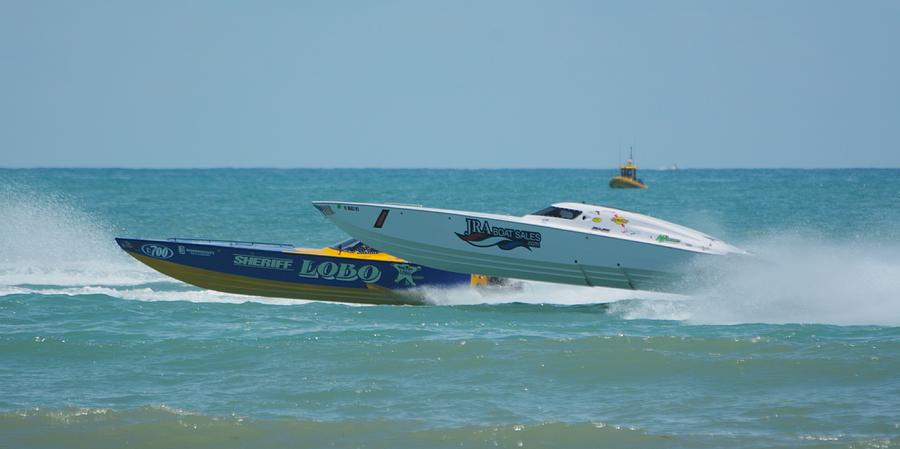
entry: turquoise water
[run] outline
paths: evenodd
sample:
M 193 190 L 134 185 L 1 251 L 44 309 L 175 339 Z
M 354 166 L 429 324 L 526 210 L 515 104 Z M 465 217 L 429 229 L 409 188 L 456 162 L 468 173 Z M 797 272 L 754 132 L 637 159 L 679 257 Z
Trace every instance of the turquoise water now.
M 612 171 L 578 170 L 440 171 L 436 170 L 0 170 L 0 448 L 339 447 L 406 448 L 437 447 L 747 447 L 900 447 L 900 170 L 692 170 L 643 172 L 649 191 L 608 190 L 606 182 Z M 201 290 L 160 276 L 119 251 L 112 236 L 222 238 L 286 242 L 319 247 L 346 237 L 311 208 L 310 201 L 329 199 L 418 203 L 431 206 L 524 214 L 558 200 L 589 201 L 634 210 L 697 228 L 756 253 L 759 264 L 703 267 L 697 291 L 680 295 L 527 283 L 519 289 L 430 291 L 428 307 L 359 306 L 239 296 Z

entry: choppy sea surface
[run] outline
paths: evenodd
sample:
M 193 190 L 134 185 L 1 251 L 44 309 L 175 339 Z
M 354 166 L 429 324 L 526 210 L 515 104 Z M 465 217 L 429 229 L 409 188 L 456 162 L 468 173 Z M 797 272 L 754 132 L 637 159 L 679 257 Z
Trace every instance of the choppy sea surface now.
M 900 447 L 900 170 L 706 170 L 642 171 L 648 191 L 611 190 L 606 184 L 612 170 L 191 170 L 31 169 L 0 171 L 0 448 L 315 448 L 602 447 L 625 448 L 877 448 Z M 285 242 L 318 248 L 346 237 L 311 207 L 310 200 L 412 202 L 437 207 L 524 214 L 566 199 L 629 209 L 690 226 L 752 251 L 761 263 L 741 267 L 711 266 L 696 291 L 681 295 L 528 283 L 519 289 L 431 291 L 427 306 L 364 306 L 232 295 L 199 289 L 162 276 L 120 252 L 112 237 L 193 237 Z

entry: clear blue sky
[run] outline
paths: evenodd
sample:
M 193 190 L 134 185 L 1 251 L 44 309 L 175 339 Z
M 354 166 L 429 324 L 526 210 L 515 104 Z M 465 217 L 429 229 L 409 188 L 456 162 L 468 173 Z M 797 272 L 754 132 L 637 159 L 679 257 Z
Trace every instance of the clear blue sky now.
M 675 164 L 685 167 L 900 167 L 900 1 L 519 1 L 173 1 L 169 2 L 0 0 L 0 166 L 235 167 L 613 167 L 619 150 L 636 140 L 639 165 L 652 168 Z

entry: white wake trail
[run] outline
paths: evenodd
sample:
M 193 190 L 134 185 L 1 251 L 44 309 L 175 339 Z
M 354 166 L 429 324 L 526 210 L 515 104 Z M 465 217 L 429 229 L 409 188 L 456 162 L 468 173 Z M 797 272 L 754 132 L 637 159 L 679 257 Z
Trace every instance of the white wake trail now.
M 769 238 L 746 246 L 755 253 L 754 259 L 727 262 L 715 260 L 696 267 L 701 286 L 694 291 L 689 300 L 676 302 L 658 301 L 644 301 L 618 304 L 612 309 L 627 318 L 670 319 L 714 324 L 763 323 L 805 323 L 847 325 L 900 325 L 900 246 L 891 242 L 851 242 L 790 236 Z

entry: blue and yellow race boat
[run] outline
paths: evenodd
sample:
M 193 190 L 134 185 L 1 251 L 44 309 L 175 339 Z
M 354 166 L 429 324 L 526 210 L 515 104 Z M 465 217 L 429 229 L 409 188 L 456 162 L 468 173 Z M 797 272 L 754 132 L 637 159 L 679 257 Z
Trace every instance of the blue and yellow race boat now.
M 319 249 L 299 248 L 289 244 L 187 239 L 150 240 L 123 238 L 115 238 L 122 249 L 141 262 L 165 275 L 202 288 L 231 293 L 260 296 L 371 304 L 422 304 L 424 299 L 418 287 L 445 287 L 494 283 L 493 279 L 486 276 L 451 272 L 418 265 L 371 248 L 360 241 L 351 239 L 332 246 Z

